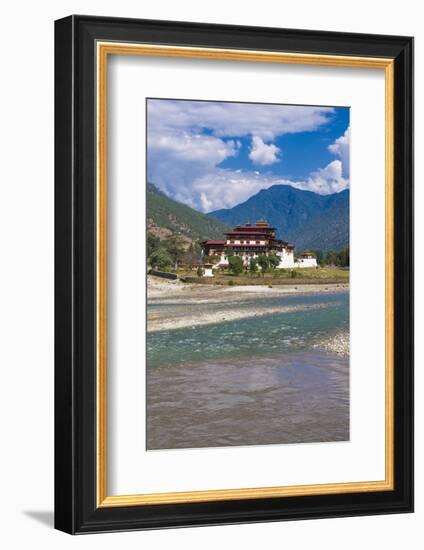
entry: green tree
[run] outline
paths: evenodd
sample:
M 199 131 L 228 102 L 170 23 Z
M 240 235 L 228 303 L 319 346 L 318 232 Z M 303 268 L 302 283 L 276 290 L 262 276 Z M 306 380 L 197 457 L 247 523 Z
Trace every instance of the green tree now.
M 268 271 L 269 267 L 269 260 L 267 255 L 263 254 L 262 254 L 258 256 L 258 263 L 261 269 L 262 275 L 264 275 L 264 273 Z
M 242 273 L 243 271 L 243 262 L 241 257 L 239 256 L 230 256 L 228 260 L 229 262 L 230 269 L 233 274 L 238 275 Z
M 339 265 L 342 267 L 348 267 L 350 262 L 349 251 L 349 247 L 346 247 L 340 251 L 339 254 Z
M 331 250 L 329 250 L 326 255 L 325 258 L 325 264 L 327 265 L 334 266 L 338 265 L 338 261 L 337 254 L 335 251 Z
M 198 277 L 202 277 L 204 274 L 204 270 L 202 266 L 199 266 L 197 269 L 197 275 Z
M 182 256 L 182 260 L 185 265 L 192 267 L 198 263 L 199 263 L 201 254 L 201 248 L 199 244 L 195 242 L 191 242 L 189 246 L 184 252 Z
M 157 250 L 160 244 L 160 238 L 149 232 L 147 234 L 147 241 L 146 246 L 147 258 L 149 259 L 153 253 Z
M 249 262 L 249 270 L 252 274 L 257 272 L 258 270 L 258 263 L 256 258 L 252 257 Z
M 172 262 L 175 267 L 177 267 L 179 262 L 183 261 L 185 250 L 180 238 L 177 236 L 172 236 L 171 238 L 164 240 L 162 244 L 169 255 L 172 259 Z
M 277 268 L 280 263 L 280 259 L 278 255 L 273 253 L 268 255 L 268 260 L 270 268 L 273 269 Z
M 172 267 L 174 263 L 172 258 L 168 252 L 164 247 L 160 247 L 153 252 L 150 258 L 151 265 L 155 268 L 162 269 Z
M 326 265 L 329 265 L 343 267 L 349 267 L 350 262 L 349 247 L 346 247 L 339 251 L 335 251 L 331 250 L 326 253 L 324 261 Z

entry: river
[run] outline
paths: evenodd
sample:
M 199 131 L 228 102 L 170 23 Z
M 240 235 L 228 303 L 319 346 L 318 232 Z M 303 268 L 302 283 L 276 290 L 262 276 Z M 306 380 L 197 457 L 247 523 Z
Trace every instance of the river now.
M 290 311 L 199 326 L 147 333 L 147 449 L 191 448 L 236 445 L 252 445 L 344 441 L 349 438 L 349 358 L 347 353 L 330 353 L 326 344 L 342 334 L 349 334 L 349 293 L 344 291 L 331 294 L 288 295 L 244 301 L 241 295 L 236 308 L 255 308 L 261 310 L 283 306 Z M 235 307 L 234 301 L 218 305 L 197 303 L 189 299 L 174 305 L 171 301 L 148 307 L 167 316 L 188 314 L 199 308 L 212 311 L 219 307 L 225 317 L 225 311 Z

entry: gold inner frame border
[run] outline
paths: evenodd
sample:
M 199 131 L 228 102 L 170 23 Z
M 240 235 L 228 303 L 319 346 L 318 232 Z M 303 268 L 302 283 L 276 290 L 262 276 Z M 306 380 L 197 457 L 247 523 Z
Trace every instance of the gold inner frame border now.
M 140 506 L 144 505 L 203 502 L 249 499 L 386 491 L 394 489 L 394 181 L 394 60 L 390 58 L 381 58 L 227 49 L 156 45 L 149 44 L 97 41 L 96 46 L 97 78 L 96 98 L 97 102 L 97 174 L 96 178 L 97 204 L 96 212 L 97 252 L 96 257 L 97 291 L 96 375 L 97 385 L 96 435 L 97 507 Z M 374 481 L 229 489 L 121 495 L 108 495 L 107 482 L 107 256 L 107 64 L 109 55 L 128 55 L 256 62 L 359 68 L 383 69 L 385 73 L 385 299 L 385 479 Z

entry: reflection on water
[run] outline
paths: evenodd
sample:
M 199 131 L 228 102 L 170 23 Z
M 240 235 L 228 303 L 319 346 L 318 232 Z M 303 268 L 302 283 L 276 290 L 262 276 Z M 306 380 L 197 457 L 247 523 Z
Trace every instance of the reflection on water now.
M 309 442 L 344 441 L 349 439 L 349 392 L 348 359 L 320 352 L 309 353 L 299 352 L 230 360 L 213 360 L 195 364 L 177 365 L 171 368 L 159 367 L 150 372 L 148 378 L 148 402 L 147 449 L 166 449 L 244 445 L 256 445 Z
M 296 305 L 325 303 L 325 308 L 291 312 L 196 327 L 149 333 L 147 340 L 147 449 L 160 449 L 334 441 L 343 441 L 349 439 L 349 359 L 313 349 L 321 342 L 342 331 L 347 332 L 349 328 L 349 295 L 345 292 L 331 295 L 288 296 L 237 302 L 237 306 Z M 167 307 L 166 315 L 182 315 L 191 308 L 216 308 L 216 305 L 187 303 L 182 305 L 163 304 L 149 307 Z M 217 306 L 231 308 L 232 303 Z

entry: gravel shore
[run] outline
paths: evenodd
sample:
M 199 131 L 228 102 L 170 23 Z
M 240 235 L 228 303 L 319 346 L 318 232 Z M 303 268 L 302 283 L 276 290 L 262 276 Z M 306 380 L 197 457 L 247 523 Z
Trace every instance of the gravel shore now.
M 325 340 L 313 346 L 316 348 L 327 352 L 334 353 L 342 357 L 348 357 L 350 353 L 350 342 L 349 333 L 346 331 L 340 331 L 334 335 L 330 336 Z
M 281 287 L 248 286 L 238 287 L 218 287 L 183 283 L 177 280 L 171 281 L 148 276 L 148 304 L 149 302 L 147 328 L 148 332 L 153 332 L 194 327 L 282 313 L 287 313 L 324 308 L 329 305 L 324 301 L 318 304 L 293 305 L 273 303 L 270 298 L 283 296 L 317 294 L 323 295 L 346 291 L 346 285 L 337 284 L 331 285 L 293 285 Z M 258 299 L 267 299 L 262 305 Z
M 181 328 L 192 328 L 200 326 L 243 319 L 264 316 L 281 313 L 287 313 L 326 308 L 327 304 L 323 303 L 300 306 L 284 306 L 272 307 L 266 306 L 262 307 L 236 308 L 221 308 L 210 305 L 206 308 L 199 307 L 193 308 L 189 308 L 181 306 L 180 308 L 160 308 L 160 310 L 148 310 L 148 316 L 147 331 L 152 332 L 168 330 L 173 330 Z
M 348 283 L 322 284 L 310 284 L 304 285 L 297 283 L 290 285 L 268 287 L 264 285 L 228 286 L 228 287 L 208 285 L 201 285 L 193 283 L 184 283 L 179 280 L 172 281 L 152 276 L 147 276 L 147 294 L 149 303 L 160 303 L 172 300 L 172 303 L 186 303 L 188 300 L 194 303 L 221 303 L 236 300 L 241 298 L 244 300 L 286 295 L 301 294 L 332 293 L 346 291 L 349 287 Z

